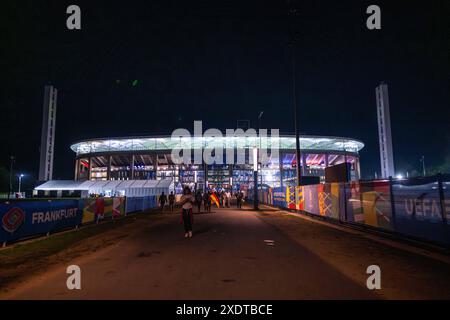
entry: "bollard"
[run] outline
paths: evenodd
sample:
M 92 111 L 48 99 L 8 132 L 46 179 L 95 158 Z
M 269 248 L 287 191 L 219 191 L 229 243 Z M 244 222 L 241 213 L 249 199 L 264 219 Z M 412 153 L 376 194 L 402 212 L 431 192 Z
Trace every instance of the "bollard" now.
M 5 248 L 6 246 L 6 241 L 4 241 L 2 247 Z
M 49 237 L 49 234 L 51 233 L 47 232 L 46 236 Z

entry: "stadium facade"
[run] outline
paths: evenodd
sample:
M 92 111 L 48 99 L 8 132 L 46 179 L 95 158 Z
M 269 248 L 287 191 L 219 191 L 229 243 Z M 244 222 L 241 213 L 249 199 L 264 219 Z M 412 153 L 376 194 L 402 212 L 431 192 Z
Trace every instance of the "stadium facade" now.
M 252 149 L 256 147 L 270 149 L 266 162 L 259 167 L 259 182 L 270 187 L 278 187 L 296 184 L 296 174 L 295 137 L 291 135 L 282 135 L 262 140 L 258 137 L 236 137 L 232 139 L 225 137 L 193 137 L 184 142 L 186 147 L 193 150 L 220 149 L 225 157 L 230 148 L 235 150 L 238 148 L 246 150 L 245 162 L 238 164 L 229 164 L 226 160 L 211 164 L 200 163 L 196 162 L 177 164 L 172 155 L 172 150 L 180 145 L 180 141 L 169 136 L 155 136 L 93 139 L 78 142 L 71 145 L 71 149 L 76 153 L 75 168 L 75 181 L 150 180 L 163 180 L 170 179 L 177 185 L 189 185 L 196 188 L 247 188 L 253 185 L 253 174 Z M 313 176 L 320 177 L 321 182 L 325 182 L 325 168 L 346 163 L 349 169 L 349 179 L 354 180 L 360 179 L 360 170 L 359 151 L 365 146 L 361 141 L 342 137 L 308 136 L 301 136 L 300 141 L 301 151 L 300 168 L 303 176 Z

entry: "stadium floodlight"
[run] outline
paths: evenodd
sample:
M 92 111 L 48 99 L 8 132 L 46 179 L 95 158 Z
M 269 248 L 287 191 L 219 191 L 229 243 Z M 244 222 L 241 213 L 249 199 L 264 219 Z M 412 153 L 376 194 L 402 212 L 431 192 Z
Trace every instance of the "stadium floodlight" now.
M 22 179 L 24 176 L 24 174 L 19 174 L 21 175 L 18 175 L 19 181 L 18 188 L 18 192 L 20 195 L 21 191 L 21 183 Z

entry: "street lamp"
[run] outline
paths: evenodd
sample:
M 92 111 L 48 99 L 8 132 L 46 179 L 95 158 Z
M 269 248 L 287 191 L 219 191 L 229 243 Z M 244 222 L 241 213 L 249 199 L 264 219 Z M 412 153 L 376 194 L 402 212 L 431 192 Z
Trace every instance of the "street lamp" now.
M 20 174 L 18 177 L 19 181 L 18 188 L 18 192 L 20 196 L 21 193 L 21 183 L 22 179 L 24 176 L 24 174 Z
M 254 210 L 258 210 L 259 209 L 258 206 L 258 148 L 255 146 L 253 149 L 253 165 L 254 189 Z

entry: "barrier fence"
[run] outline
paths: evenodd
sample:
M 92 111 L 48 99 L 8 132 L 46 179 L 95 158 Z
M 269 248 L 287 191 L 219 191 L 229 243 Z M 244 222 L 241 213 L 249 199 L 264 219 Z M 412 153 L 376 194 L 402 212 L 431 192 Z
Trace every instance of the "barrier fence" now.
M 60 230 L 78 227 L 78 226 L 96 222 L 107 219 L 112 219 L 122 217 L 129 213 L 146 210 L 157 206 L 156 196 L 147 196 L 145 197 L 132 198 L 118 197 L 109 198 L 103 197 L 95 198 L 73 199 L 60 199 L 25 201 L 12 201 L 8 203 L 0 203 L 0 222 L 3 226 L 0 229 L 0 243 L 6 244 L 8 242 L 30 237 L 46 234 Z
M 258 195 L 259 202 L 271 205 L 295 210 L 340 221 L 373 227 L 385 231 L 394 232 L 418 239 L 446 245 L 450 245 L 450 176 L 438 175 L 433 177 L 397 180 L 356 181 L 348 183 L 332 183 L 303 186 L 292 186 L 259 190 Z M 249 197 L 252 201 L 253 192 L 249 191 Z

